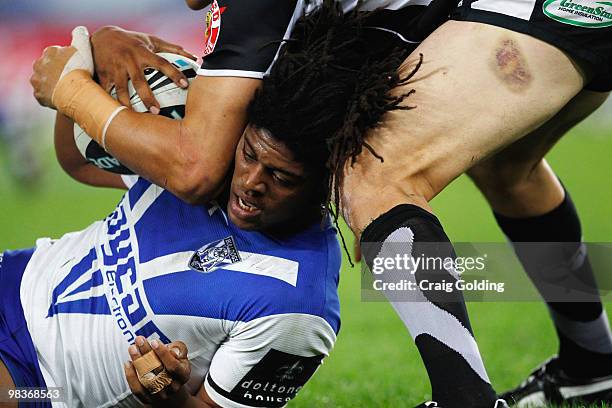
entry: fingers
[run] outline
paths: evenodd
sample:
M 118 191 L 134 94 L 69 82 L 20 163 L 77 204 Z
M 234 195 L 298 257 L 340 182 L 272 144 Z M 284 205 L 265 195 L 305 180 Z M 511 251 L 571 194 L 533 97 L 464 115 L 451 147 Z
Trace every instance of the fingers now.
M 91 54 L 90 38 L 89 33 L 86 27 L 82 26 L 78 26 L 73 29 L 72 34 L 72 38 L 71 45 L 75 48 L 80 52 L 86 55 L 87 53 Z
M 137 346 L 136 345 L 132 345 L 128 347 L 128 352 L 132 361 L 134 361 L 142 356 Z
M 171 352 L 175 354 L 177 358 L 182 359 L 186 359 L 187 357 L 188 351 L 186 345 L 181 341 L 174 341 L 176 342 L 172 342 L 167 345 Z
M 155 55 L 151 55 L 151 62 L 148 66 L 156 69 L 161 72 L 169 78 L 178 86 L 182 88 L 186 88 L 190 85 L 183 73 L 179 70 L 173 65 L 162 57 Z
M 179 399 L 180 400 L 184 399 L 188 395 L 183 386 L 190 379 L 190 364 L 187 358 L 188 351 L 186 346 L 183 342 L 177 341 L 166 345 L 158 340 L 153 340 L 149 343 L 144 337 L 139 336 L 135 339 L 135 343 L 128 348 L 129 355 L 132 360 L 136 360 L 145 354 L 153 350 L 161 362 L 168 375 L 172 378 L 172 382 L 162 390 L 153 394 L 145 387 L 141 383 L 134 365 L 131 361 L 124 365 L 125 375 L 131 390 L 144 404 L 151 403 L 155 405 L 166 406 L 166 403 Z
M 74 69 L 84 69 L 93 74 L 94 70 L 93 57 L 91 48 L 89 32 L 85 26 L 78 26 L 73 29 L 71 46 L 77 50 L 76 55 L 69 61 L 64 70 L 68 72 Z
M 145 68 L 152 68 L 161 72 L 173 81 L 174 83 L 183 88 L 188 87 L 188 82 L 184 74 L 168 61 L 161 57 L 154 54 L 150 54 L 145 61 L 139 64 L 127 64 L 127 74 L 143 103 L 151 113 L 158 114 L 160 110 L 159 104 L 155 98 L 145 77 L 144 72 Z M 130 107 L 129 94 L 126 77 L 125 87 L 117 85 L 117 95 L 120 102 L 124 105 Z
M 195 61 L 197 60 L 197 56 L 185 50 L 182 46 L 168 42 L 159 38 L 154 36 L 149 36 L 154 46 L 155 52 L 167 52 L 177 54 L 183 56 L 187 58 Z
M 119 72 L 114 82 L 118 100 L 123 106 L 131 107 L 129 92 L 128 85 L 128 79 L 127 72 Z
M 155 98 L 152 91 L 149 86 L 142 71 L 136 67 L 131 67 L 128 72 L 136 92 L 139 96 L 144 104 L 151 113 L 155 114 L 159 114 L 160 110 L 159 104 Z
M 142 336 L 138 336 L 137 338 L 136 336 L 135 344 L 138 348 L 140 355 L 142 355 L 146 354 L 152 350 L 152 349 L 147 339 Z
M 124 370 L 127 381 L 130 388 L 132 392 L 138 399 L 145 404 L 151 403 L 151 399 L 148 392 L 140 382 L 137 375 L 135 368 L 131 362 L 126 362 L 124 365 Z
M 164 366 L 172 378 L 175 379 L 182 384 L 186 383 L 189 379 L 190 375 L 190 362 L 186 359 L 187 351 L 186 346 L 181 342 L 176 342 L 166 345 L 156 340 L 152 340 L 151 345 L 159 359 L 161 360 Z M 184 357 L 180 359 L 179 354 Z
M 32 67 L 33 71 L 30 79 L 30 83 L 33 87 L 34 95 L 40 105 L 54 108 L 52 97 L 63 68 L 67 61 L 76 50 L 67 47 L 51 46 L 45 48 L 40 58 L 35 61 Z
M 110 92 L 113 86 L 113 82 L 109 75 L 104 71 L 97 70 L 98 81 L 100 85 L 107 93 Z
M 43 50 L 42 59 L 42 63 L 47 63 L 49 59 L 53 58 L 61 49 L 63 47 L 57 46 L 48 46 Z

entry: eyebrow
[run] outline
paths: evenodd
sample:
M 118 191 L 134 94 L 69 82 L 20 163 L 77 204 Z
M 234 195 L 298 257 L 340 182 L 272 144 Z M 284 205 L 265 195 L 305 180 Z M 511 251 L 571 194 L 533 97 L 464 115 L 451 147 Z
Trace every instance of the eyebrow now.
M 303 180 L 305 177 L 301 175 L 298 175 L 289 171 L 279 168 L 269 166 L 265 166 L 270 170 L 279 172 L 291 177 L 299 180 Z M 255 150 L 249 140 L 247 135 L 246 134 L 244 138 L 245 144 L 253 154 L 256 154 Z

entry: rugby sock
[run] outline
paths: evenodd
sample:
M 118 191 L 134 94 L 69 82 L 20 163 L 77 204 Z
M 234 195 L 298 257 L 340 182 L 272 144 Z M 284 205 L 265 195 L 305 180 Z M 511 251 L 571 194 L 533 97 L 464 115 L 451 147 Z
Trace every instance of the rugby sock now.
M 526 242 L 548 243 L 535 245 L 515 245 L 515 250 L 520 261 L 540 292 L 547 304 L 559 338 L 559 361 L 562 368 L 569 376 L 587 378 L 603 376 L 612 374 L 612 336 L 606 314 L 601 303 L 592 269 L 586 253 L 586 247 L 581 242 L 581 228 L 579 218 L 574 205 L 566 190 L 564 201 L 556 208 L 546 214 L 540 216 L 518 219 L 495 214 L 499 226 L 513 243 Z M 558 294 L 550 302 L 550 286 L 544 286 L 543 282 L 563 282 L 571 288 L 580 287 L 580 292 L 568 290 L 566 294 L 567 302 L 558 302 Z
M 435 267 L 416 267 L 413 273 L 392 262 L 386 264 L 383 272 L 376 272 L 376 279 L 397 283 L 401 278 L 417 284 L 414 290 L 403 291 L 400 295 L 386 291 L 385 294 L 414 339 L 430 378 L 432 389 L 432 398 L 442 406 L 451 408 L 484 407 L 494 407 L 496 395 L 491 385 L 473 335 L 462 293 L 454 288 L 450 290 L 422 290 L 418 288 L 419 282 L 425 280 L 442 284 L 456 282 L 457 276 L 453 268 Z M 407 257 L 437 259 L 455 259 L 454 249 L 438 220 L 434 215 L 416 206 L 407 204 L 395 207 L 372 222 L 363 232 L 361 240 L 363 257 L 372 272 L 374 265 L 380 265 L 382 260 L 400 260 Z

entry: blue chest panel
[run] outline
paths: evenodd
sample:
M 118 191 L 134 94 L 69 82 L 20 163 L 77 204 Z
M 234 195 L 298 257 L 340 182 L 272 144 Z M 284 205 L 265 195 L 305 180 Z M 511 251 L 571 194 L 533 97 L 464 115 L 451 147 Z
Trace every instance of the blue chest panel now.
M 323 317 L 337 332 L 339 328 L 338 278 L 341 256 L 333 228 L 322 229 L 316 225 L 281 242 L 260 233 L 240 230 L 230 223 L 223 210 L 216 206 L 192 206 L 141 179 L 129 191 L 126 198 L 104 222 L 107 238 L 76 262 L 54 289 L 47 317 L 68 313 L 112 315 L 129 342 L 137 335 L 147 335 L 156 332 L 163 341 L 167 339 L 155 324 L 155 315 L 180 315 L 238 321 L 249 321 L 274 314 L 301 313 Z
M 237 321 L 248 321 L 273 314 L 300 313 L 316 315 L 326 319 L 335 330 L 339 330 L 339 304 L 337 295 L 338 275 L 341 261 L 340 250 L 335 237 L 335 230 L 330 226 L 323 231 L 318 224 L 286 240 L 279 241 L 257 232 L 240 230 L 230 222 L 221 208 L 214 206 L 192 206 L 179 200 L 171 194 L 164 191 L 153 202 L 134 226 L 138 242 L 139 260 L 141 264 L 162 257 L 185 252 L 193 253 L 191 260 L 171 273 L 144 279 L 143 284 L 149 304 L 155 314 L 199 316 Z M 237 260 L 232 255 L 244 257 L 244 254 L 254 254 L 265 263 L 273 264 L 278 260 L 296 264 L 297 278 L 294 284 L 274 277 L 247 270 L 238 271 L 232 268 Z M 280 264 L 278 273 L 287 273 Z M 220 258 L 227 257 L 215 263 L 215 257 Z M 134 187 L 144 189 L 138 182 Z

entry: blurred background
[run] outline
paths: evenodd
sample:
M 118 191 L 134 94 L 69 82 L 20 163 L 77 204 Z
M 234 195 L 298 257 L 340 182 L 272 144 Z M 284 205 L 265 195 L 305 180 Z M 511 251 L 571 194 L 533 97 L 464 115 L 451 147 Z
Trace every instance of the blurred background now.
M 47 45 L 69 44 L 71 29 L 77 25 L 86 25 L 92 34 L 98 27 L 109 24 L 118 25 L 134 30 L 153 32 L 163 38 L 182 45 L 197 55 L 201 50 L 200 44 L 203 40 L 204 14 L 189 11 L 182 1 L 149 0 L 136 2 L 129 2 L 118 0 L 107 0 L 103 2 L 60 0 L 40 1 L 27 0 L 16 2 L 0 1 L 0 52 L 1 57 L 0 70 L 0 142 L 3 156 L 2 171 L 6 177 L 15 181 L 14 187 L 34 191 L 41 188 L 48 169 L 47 158 L 52 139 L 48 137 L 53 118 L 52 112 L 39 107 L 33 98 L 29 82 L 32 63 Z
M 28 80 L 32 63 L 47 45 L 68 44 L 71 29 L 78 24 L 86 24 L 91 32 L 102 25 L 113 24 L 130 29 L 154 33 L 167 40 L 178 43 L 197 55 L 201 54 L 205 14 L 188 10 L 182 1 L 154 0 L 139 1 L 107 0 L 103 2 L 64 0 L 22 0 L 17 2 L 0 1 L 0 250 L 33 246 L 37 237 L 58 237 L 67 232 L 79 230 L 112 211 L 123 192 L 89 187 L 78 184 L 62 172 L 55 160 L 52 144 L 52 111 L 39 107 L 32 95 Z M 410 337 L 387 303 L 362 302 L 360 296 L 360 268 L 350 268 L 345 258 L 341 278 L 342 328 L 335 351 L 291 406 L 299 407 L 411 407 L 428 398 L 429 392 L 425 371 Z M 612 103 L 608 103 L 563 139 L 551 154 L 549 160 L 571 193 L 581 215 L 585 241 L 610 242 L 612 238 L 612 159 Z M 556 339 L 542 303 L 475 303 L 469 305 L 473 326 L 492 380 L 499 391 L 515 385 L 535 366 L 556 351 Z M 462 176 L 434 201 L 433 205 L 452 241 L 492 242 L 504 240 L 482 198 L 469 181 Z

